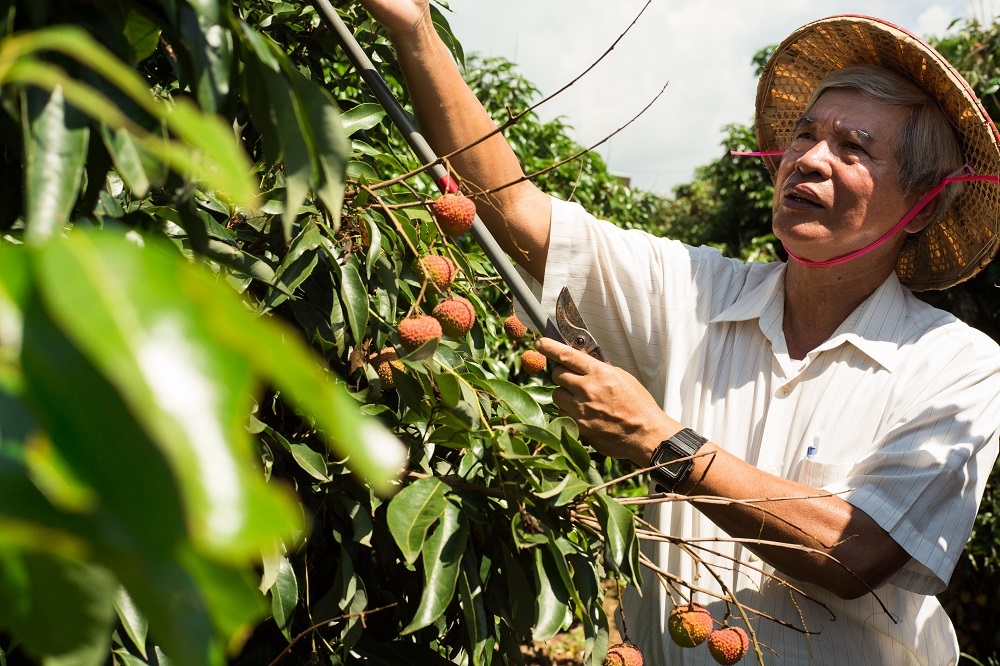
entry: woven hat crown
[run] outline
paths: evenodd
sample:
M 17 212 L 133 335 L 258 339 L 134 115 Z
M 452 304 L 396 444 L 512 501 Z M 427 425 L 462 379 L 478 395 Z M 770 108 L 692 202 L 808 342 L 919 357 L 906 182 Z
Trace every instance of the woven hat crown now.
M 826 18 L 809 24 L 792 33 L 773 53 L 762 73 L 757 92 L 755 129 L 760 150 L 785 150 L 791 143 L 794 126 L 802 115 L 817 84 L 832 71 L 859 64 L 874 64 L 906 77 L 935 98 L 958 134 L 966 161 L 977 175 L 1000 175 L 1000 134 L 967 83 L 937 51 L 909 32 L 884 21 L 870 17 L 849 15 Z M 946 213 L 905 246 L 896 267 L 900 281 L 913 290 L 945 289 L 972 277 L 988 264 L 1000 248 L 1000 186 L 987 182 L 970 182 Z M 773 179 L 780 159 L 767 157 L 766 163 Z

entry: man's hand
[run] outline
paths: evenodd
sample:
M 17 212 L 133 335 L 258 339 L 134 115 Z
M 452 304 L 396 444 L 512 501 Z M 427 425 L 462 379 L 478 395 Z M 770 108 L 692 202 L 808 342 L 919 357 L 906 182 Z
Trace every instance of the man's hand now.
M 684 427 L 668 416 L 638 380 L 623 370 L 601 362 L 569 346 L 544 337 L 535 342 L 536 349 L 560 365 L 552 372 L 552 379 L 558 387 L 553 394 L 553 401 L 561 411 L 576 420 L 580 428 L 582 438 L 601 453 L 616 458 L 628 458 L 639 467 L 646 467 L 659 443 L 680 431 Z
M 361 3 L 386 30 L 391 38 L 403 35 L 413 31 L 424 16 L 429 16 L 429 0 L 361 0 Z

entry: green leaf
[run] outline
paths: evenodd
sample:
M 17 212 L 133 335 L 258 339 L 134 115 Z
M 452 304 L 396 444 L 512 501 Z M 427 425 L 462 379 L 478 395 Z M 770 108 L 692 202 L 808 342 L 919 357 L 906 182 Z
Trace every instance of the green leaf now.
M 633 513 L 604 493 L 596 493 L 594 509 L 604 533 L 608 564 L 612 569 L 621 573 L 630 581 L 639 586 L 641 585 L 641 572 L 639 566 L 639 544 L 635 531 Z
M 153 54 L 158 44 L 161 31 L 157 23 L 141 12 L 135 9 L 130 9 L 126 17 L 123 33 L 130 47 L 130 62 L 136 65 Z
M 57 233 L 68 221 L 80 189 L 87 152 L 89 130 L 80 114 L 67 104 L 62 87 L 55 87 L 50 93 L 33 87 L 22 93 L 22 117 L 24 122 L 25 150 L 25 180 L 27 239 L 33 242 L 39 242 Z
M 345 112 L 341 115 L 343 128 L 343 132 L 346 136 L 350 136 L 356 132 L 371 129 L 379 124 L 386 114 L 386 113 L 379 103 L 362 103 Z
M 294 569 L 287 558 L 281 557 L 276 580 L 270 591 L 272 616 L 279 629 L 286 638 L 291 640 L 291 625 L 295 609 L 298 603 L 298 584 Z
M 347 162 L 351 154 L 351 147 L 343 128 L 337 103 L 329 92 L 315 82 L 307 80 L 289 66 L 289 77 L 297 96 L 297 107 L 311 153 L 313 165 L 312 186 L 324 207 L 331 225 L 336 228 L 339 223 L 344 193 L 344 180 Z
M 359 273 L 357 255 L 352 254 L 346 263 L 340 267 L 341 275 L 341 299 L 346 309 L 348 320 L 355 340 L 358 344 L 365 339 L 369 314 L 369 299 L 366 286 Z
M 390 502 L 387 513 L 387 525 L 395 541 L 407 562 L 413 565 L 425 544 L 427 532 L 433 524 L 437 522 L 449 504 L 445 496 L 447 485 L 433 476 L 416 481 L 399 492 Z
M 588 490 L 592 486 L 574 473 L 567 473 L 562 480 L 547 490 L 537 493 L 537 497 L 544 499 L 556 498 L 553 504 L 556 506 L 562 506 L 572 501 Z
M 46 244 L 38 254 L 36 265 L 39 287 L 54 318 L 115 388 L 174 474 L 187 511 L 187 526 L 199 547 L 220 557 L 243 561 L 276 538 L 288 537 L 301 518 L 292 500 L 278 489 L 267 486 L 253 468 L 253 449 L 242 420 L 250 408 L 251 371 L 241 351 L 226 345 L 209 311 L 197 302 L 211 293 L 216 311 L 220 301 L 236 297 L 227 287 L 204 280 L 201 271 L 173 252 L 140 249 L 119 236 L 107 233 L 88 235 L 75 233 L 65 241 Z M 59 450 L 96 479 L 105 478 L 93 487 L 110 486 L 120 483 L 95 469 L 97 458 L 93 450 L 108 445 L 99 439 L 83 444 L 70 423 L 65 423 Z M 92 414 L 105 411 L 101 404 L 87 405 L 87 395 L 74 399 Z M 38 349 L 36 367 L 58 371 L 41 358 L 46 351 Z M 59 376 L 35 374 L 53 382 L 63 381 Z M 51 418 L 58 404 L 47 402 Z M 62 392 L 50 382 L 47 391 Z M 193 299 L 188 290 L 201 292 Z
M 535 400 L 523 389 L 507 381 L 494 379 L 488 379 L 481 382 L 498 399 L 514 413 L 519 419 L 525 423 L 538 426 L 544 426 L 545 420 L 541 408 Z
M 266 309 L 273 309 L 282 303 L 288 298 L 285 294 L 292 294 L 312 273 L 318 264 L 319 256 L 318 248 L 323 247 L 323 238 L 313 221 L 309 220 L 303 227 L 301 232 L 296 236 L 275 275 L 274 282 L 281 287 L 271 291 L 265 303 Z
M 147 658 L 146 647 L 146 641 L 148 633 L 148 623 L 145 617 L 138 609 L 124 588 L 120 585 L 114 598 L 114 608 L 125 631 L 143 658 Z
M 242 251 L 232 245 L 209 237 L 204 248 L 204 255 L 238 272 L 272 286 L 287 297 L 291 295 L 284 286 L 275 281 L 275 271 L 267 262 L 255 256 Z
M 113 576 L 102 568 L 43 554 L 0 550 L 0 598 L 7 600 L 0 608 L 0 624 L 21 640 L 29 653 L 45 659 L 45 663 L 61 666 L 101 666 L 110 650 L 110 638 L 114 617 L 112 602 L 116 583 Z
M 259 71 L 268 94 L 271 112 L 280 131 L 278 135 L 280 141 L 286 187 L 285 207 L 282 219 L 285 238 L 290 239 L 292 226 L 307 195 L 312 175 L 309 149 L 302 133 L 296 111 L 292 88 L 289 81 L 280 73 L 262 66 Z
M 401 631 L 402 636 L 408 634 L 434 623 L 445 610 L 455 594 L 462 556 L 466 549 L 468 537 L 468 522 L 460 506 L 446 501 L 446 505 L 436 529 L 426 541 L 422 553 L 422 562 L 424 570 L 424 588 L 420 603 L 414 617 L 408 626 Z
M 485 663 L 487 650 L 487 641 L 490 635 L 490 617 L 486 609 L 485 593 L 477 567 L 477 563 L 473 552 L 468 550 L 462 558 L 459 582 L 459 589 L 465 626 L 469 637 L 471 659 L 473 666 L 479 666 Z
M 147 194 L 152 184 L 160 184 L 165 178 L 162 167 L 145 151 L 140 149 L 128 131 L 124 129 L 116 131 L 102 124 L 101 133 L 105 146 L 111 156 L 116 169 L 124 182 L 133 192 L 136 197 L 141 198 Z
M 534 548 L 535 565 L 534 569 L 536 594 L 536 620 L 532 632 L 532 638 L 536 641 L 548 641 L 571 620 L 572 615 L 569 605 L 570 596 L 550 554 L 549 550 L 543 547 Z

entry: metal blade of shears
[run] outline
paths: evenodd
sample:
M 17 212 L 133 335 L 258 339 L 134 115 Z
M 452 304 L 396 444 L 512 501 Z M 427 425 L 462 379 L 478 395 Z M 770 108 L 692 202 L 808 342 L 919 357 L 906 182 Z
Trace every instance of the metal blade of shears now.
M 590 356 L 603 362 L 605 359 L 598 344 L 589 331 L 567 287 L 563 287 L 556 302 L 556 326 L 567 344 L 578 350 L 582 351 Z

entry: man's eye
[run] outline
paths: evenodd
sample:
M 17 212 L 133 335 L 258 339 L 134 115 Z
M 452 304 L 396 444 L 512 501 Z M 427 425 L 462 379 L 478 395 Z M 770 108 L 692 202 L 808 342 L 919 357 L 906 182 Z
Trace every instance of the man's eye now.
M 845 142 L 845 148 L 853 152 L 866 152 L 863 146 L 854 142 Z

